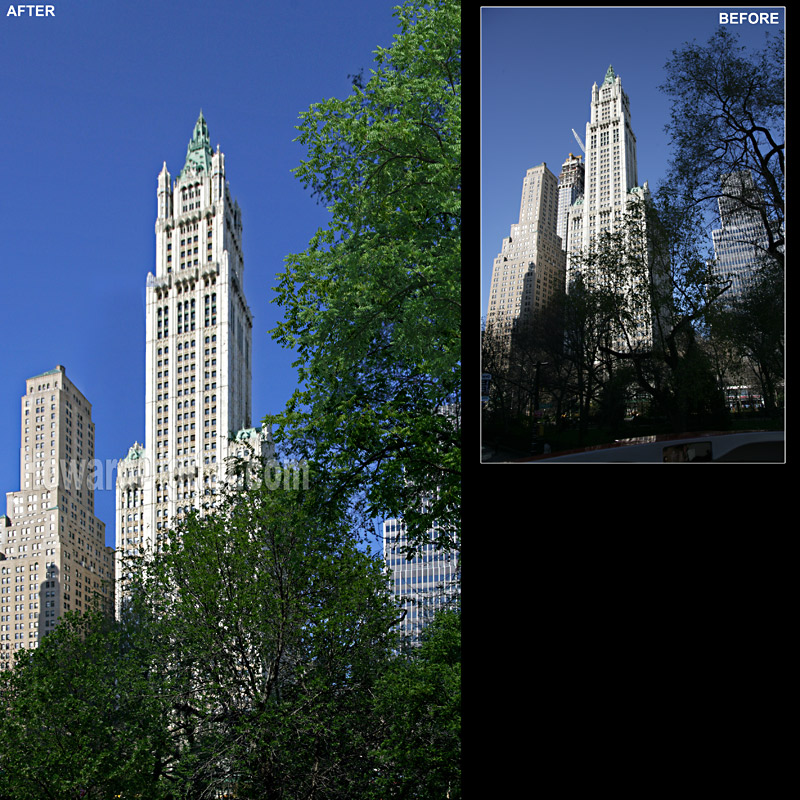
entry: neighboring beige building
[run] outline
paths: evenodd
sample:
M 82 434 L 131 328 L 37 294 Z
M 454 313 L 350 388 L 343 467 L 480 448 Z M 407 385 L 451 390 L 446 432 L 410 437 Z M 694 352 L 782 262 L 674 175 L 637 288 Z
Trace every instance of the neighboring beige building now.
M 114 606 L 114 550 L 105 545 L 105 524 L 94 515 L 94 487 L 97 464 L 94 458 L 94 425 L 91 419 L 91 405 L 67 377 L 63 365 L 27 380 L 21 411 L 20 491 L 7 493 L 7 513 L 0 518 L 0 568 L 0 669 L 13 665 L 14 650 L 37 647 L 40 638 L 54 629 L 60 616 L 67 611 L 83 612 L 97 606 L 111 613 Z
M 556 234 L 558 206 L 558 180 L 543 163 L 528 170 L 524 180 L 518 223 L 511 226 L 510 236 L 503 240 L 502 250 L 494 260 L 486 326 L 508 335 L 532 321 L 546 305 L 556 290 L 563 290 L 565 285 L 565 256 L 560 238 Z

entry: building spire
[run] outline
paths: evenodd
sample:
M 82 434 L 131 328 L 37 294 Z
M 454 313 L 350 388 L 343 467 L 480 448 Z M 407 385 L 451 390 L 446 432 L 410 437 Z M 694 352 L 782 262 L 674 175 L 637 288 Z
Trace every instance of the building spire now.
M 613 83 L 616 76 L 613 69 L 613 65 L 609 65 L 609 66 L 604 79 L 603 84 L 604 85 L 607 83 Z
M 192 137 L 188 145 L 186 161 L 183 169 L 181 175 L 191 169 L 195 171 L 208 173 L 210 170 L 212 151 L 210 144 L 210 139 L 207 125 L 201 109 L 199 116 L 195 124 Z

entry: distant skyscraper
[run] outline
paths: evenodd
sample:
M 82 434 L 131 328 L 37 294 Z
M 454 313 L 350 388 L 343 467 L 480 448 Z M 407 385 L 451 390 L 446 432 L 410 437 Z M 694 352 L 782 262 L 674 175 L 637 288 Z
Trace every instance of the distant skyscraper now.
M 563 250 L 567 249 L 569 212 L 570 208 L 577 199 L 583 195 L 584 189 L 585 168 L 582 162 L 582 157 L 569 153 L 568 159 L 564 162 L 558 181 L 558 200 L 557 233 L 561 240 L 561 246 Z
M 94 515 L 94 484 L 97 466 L 94 457 L 94 425 L 91 418 L 91 405 L 66 376 L 63 365 L 27 380 L 21 408 L 20 491 L 7 493 L 7 515 L 0 517 L 0 552 L 5 556 L 0 567 L 0 669 L 12 666 L 14 650 L 37 647 L 41 638 L 55 628 L 58 618 L 66 611 L 83 612 L 95 607 L 111 613 L 114 606 L 114 550 L 105 545 L 105 524 Z
M 723 195 L 718 199 L 721 227 L 712 231 L 715 259 L 712 269 L 714 274 L 722 280 L 731 280 L 731 286 L 723 296 L 723 302 L 728 303 L 740 298 L 752 279 L 759 259 L 768 246 L 768 239 L 762 218 L 757 208 L 763 201 L 749 171 L 724 175 L 721 184 Z
M 427 531 L 426 542 L 419 547 L 413 557 L 408 558 L 409 541 L 404 521 L 400 519 L 387 519 L 383 526 L 383 550 L 386 569 L 390 573 L 392 590 L 405 615 L 400 627 L 401 632 L 417 642 L 422 629 L 437 611 L 458 600 L 460 596 L 460 567 L 457 550 L 437 549 L 437 539 L 446 534 L 451 540 L 458 535 L 456 531 L 447 531 L 437 522 Z M 460 427 L 461 415 L 460 396 L 453 396 L 445 403 L 437 407 L 437 412 L 450 421 L 454 427 Z M 421 499 L 425 507 L 429 509 L 430 494 Z
M 438 533 L 435 528 L 431 533 L 431 541 L 420 548 L 412 558 L 408 559 L 405 553 L 408 540 L 403 519 L 389 519 L 384 522 L 383 541 L 384 557 L 387 569 L 391 575 L 391 588 L 405 616 L 400 626 L 401 633 L 410 637 L 413 642 L 417 642 L 421 631 L 437 611 L 448 606 L 460 595 L 459 568 L 457 552 L 437 550 L 435 544 Z
M 505 333 L 531 322 L 546 304 L 556 290 L 564 287 L 565 256 L 556 233 L 557 211 L 557 180 L 544 163 L 527 170 L 524 180 L 518 223 L 511 226 L 510 236 L 503 240 L 502 250 L 494 260 L 486 327 Z
M 273 451 L 268 433 L 251 427 L 251 344 L 252 316 L 244 294 L 241 211 L 231 196 L 226 178 L 224 153 L 211 149 L 207 124 L 201 112 L 196 123 L 184 165 L 173 185 L 165 162 L 157 181 L 156 271 L 147 275 L 146 304 L 146 351 L 145 444 L 135 443 L 117 469 L 117 557 L 158 549 L 168 531 L 184 512 L 212 496 L 225 476 L 226 458 L 249 442 L 259 455 Z

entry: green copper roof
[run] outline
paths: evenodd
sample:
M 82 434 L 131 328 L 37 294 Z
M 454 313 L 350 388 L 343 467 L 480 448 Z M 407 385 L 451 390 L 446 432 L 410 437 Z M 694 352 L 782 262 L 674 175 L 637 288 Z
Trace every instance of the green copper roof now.
M 188 146 L 186 160 L 181 175 L 189 170 L 208 173 L 210 171 L 212 151 L 209 138 L 208 127 L 201 111 L 194 128 L 193 134 Z
M 51 375 L 64 371 L 64 367 L 59 366 L 54 369 L 52 369 L 35 376 L 32 376 L 29 380 Z
M 613 70 L 613 66 L 609 65 L 603 84 L 604 85 L 607 83 L 613 83 L 616 76 Z
M 143 458 L 144 452 L 144 446 L 137 442 L 132 446 L 130 447 L 127 456 L 122 461 L 134 460 L 138 460 Z
M 234 439 L 238 441 L 245 441 L 254 436 L 259 435 L 262 431 L 262 427 L 253 427 L 238 430 L 233 436 Z

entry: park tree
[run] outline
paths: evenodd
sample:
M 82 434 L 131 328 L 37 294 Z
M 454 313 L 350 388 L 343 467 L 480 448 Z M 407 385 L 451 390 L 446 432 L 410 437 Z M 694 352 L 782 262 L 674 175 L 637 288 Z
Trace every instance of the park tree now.
M 765 45 L 760 51 L 749 53 L 739 43 L 738 36 L 722 25 L 704 45 L 691 42 L 674 51 L 665 67 L 666 77 L 660 88 L 671 100 L 671 121 L 666 127 L 673 151 L 667 183 L 682 193 L 684 204 L 714 204 L 718 198 L 724 197 L 753 210 L 760 217 L 766 242 L 765 251 L 782 266 L 784 237 L 784 138 L 785 110 L 783 33 L 765 35 Z M 723 185 L 723 177 L 749 172 L 756 190 L 750 190 L 748 182 L 729 180 Z
M 507 338 L 493 326 L 486 326 L 482 319 L 481 344 L 481 371 L 491 376 L 489 385 L 490 399 L 483 416 L 483 429 L 484 443 L 493 439 L 497 433 L 507 434 L 513 410 L 514 386 L 508 360 L 508 351 L 509 347 Z
M 570 307 L 583 310 L 577 320 L 567 323 L 565 338 L 575 359 L 581 358 L 578 374 L 591 378 L 591 384 L 605 387 L 604 399 L 607 410 L 617 406 L 611 417 L 619 418 L 619 403 L 626 393 L 622 378 L 629 375 L 638 392 L 650 397 L 653 407 L 668 417 L 675 432 L 686 431 L 693 413 L 721 413 L 721 401 L 712 366 L 698 342 L 698 329 L 727 286 L 709 274 L 703 251 L 704 238 L 699 207 L 677 203 L 670 187 L 664 187 L 654 196 L 643 194 L 629 198 L 628 208 L 616 230 L 602 233 L 585 253 L 574 259 L 577 275 L 570 288 Z M 584 390 L 582 396 L 592 397 Z
M 672 99 L 671 122 L 667 127 L 674 153 L 665 185 L 670 187 L 678 205 L 690 210 L 696 206 L 721 217 L 722 226 L 740 216 L 749 224 L 735 228 L 739 245 L 754 252 L 752 279 L 744 294 L 732 297 L 720 296 L 718 302 L 709 302 L 706 319 L 716 354 L 735 355 L 739 361 L 724 368 L 726 383 L 751 382 L 747 375 L 752 370 L 770 412 L 775 411 L 783 378 L 785 137 L 784 32 L 766 33 L 763 48 L 749 53 L 726 27 L 719 28 L 704 46 L 691 42 L 674 51 L 666 67 L 666 78 L 660 89 Z M 709 296 L 717 290 L 710 286 Z
M 654 275 L 653 284 L 654 298 L 652 360 L 649 367 L 651 395 L 657 408 L 668 416 L 675 432 L 688 430 L 696 419 L 713 420 L 716 425 L 724 425 L 724 403 L 714 367 L 703 345 L 703 335 L 708 318 L 722 302 L 729 287 L 728 281 L 708 271 L 708 243 L 701 206 L 694 204 L 685 205 L 676 188 L 665 182 L 645 206 L 646 231 L 648 255 Z M 642 369 L 636 365 L 642 389 Z
M 177 528 L 162 552 L 149 561 L 135 592 L 147 615 L 159 618 L 161 638 L 159 668 L 173 695 L 173 726 L 183 732 L 184 748 L 170 778 L 190 797 L 211 796 L 234 786 L 239 798 L 323 798 L 364 796 L 370 779 L 369 752 L 378 746 L 379 729 L 372 722 L 370 688 L 386 666 L 394 641 L 392 631 L 399 614 L 388 591 L 380 560 L 358 548 L 347 520 L 318 513 L 320 497 L 312 490 L 270 490 L 263 485 L 232 495 L 207 514 L 191 513 Z
M 386 731 L 377 750 L 376 785 L 382 798 L 418 798 L 424 800 L 456 799 L 461 797 L 461 624 L 460 607 L 439 611 L 424 630 L 418 647 L 413 647 L 403 657 L 395 659 L 375 687 L 376 710 Z
M 332 213 L 329 226 L 316 232 L 305 251 L 288 256 L 276 292 L 285 317 L 272 332 L 274 339 L 296 352 L 300 384 L 283 413 L 269 417 L 280 449 L 309 460 L 319 481 L 330 488 L 332 503 L 339 498 L 362 499 L 366 518 L 403 516 L 412 542 L 426 542 L 435 521 L 438 529 L 437 545 L 448 549 L 458 542 L 461 468 L 460 405 L 460 257 L 460 87 L 461 69 L 460 6 L 457 0 L 409 1 L 394 10 L 400 26 L 392 46 L 376 50 L 377 69 L 356 80 L 349 97 L 324 99 L 301 114 L 298 140 L 309 154 L 294 173 Z
M 532 420 L 532 414 L 542 394 L 545 381 L 542 363 L 549 363 L 546 349 L 542 346 L 545 342 L 538 329 L 522 326 L 508 335 L 495 326 L 489 325 L 482 333 L 482 371 L 491 375 L 491 400 L 484 418 L 486 440 L 493 440 L 496 436 L 509 434 L 511 421 Z
M 401 650 L 395 629 L 402 616 L 387 586 L 382 561 L 362 549 L 347 517 L 334 521 L 328 509 L 320 513 L 320 495 L 313 490 L 270 490 L 261 484 L 225 497 L 212 511 L 189 514 L 164 543 L 163 550 L 126 566 L 129 590 L 117 622 L 95 614 L 65 616 L 37 649 L 21 652 L 14 669 L 0 674 L 0 796 L 43 800 L 140 796 L 157 800 L 223 797 L 225 792 L 253 800 L 404 797 L 394 791 L 416 774 L 427 795 L 445 779 L 452 797 L 457 797 L 460 730 L 460 657 L 453 656 L 457 636 L 453 623 L 433 623 L 431 638 L 445 643 Z
M 609 343 L 610 316 L 615 298 L 588 280 L 579 272 L 575 277 L 564 300 L 564 338 L 565 362 L 569 384 L 578 411 L 579 429 L 579 443 L 583 443 L 587 434 L 591 407 L 598 398 L 609 370 L 609 356 L 600 349 Z M 596 252 L 586 259 L 591 263 L 596 256 Z
M 725 370 L 727 381 L 737 384 L 758 385 L 768 414 L 775 415 L 781 405 L 779 401 L 784 373 L 785 354 L 784 350 L 785 334 L 782 310 L 784 299 L 784 278 L 780 263 L 766 255 L 758 263 L 751 280 L 740 295 L 718 308 L 708 318 L 713 343 L 726 354 L 735 354 L 735 360 L 727 365 Z
M 104 800 L 125 792 L 125 796 L 144 796 L 157 800 L 170 796 L 170 787 L 164 778 L 179 757 L 170 726 L 168 690 L 151 668 L 150 643 L 96 611 L 81 615 L 71 611 L 62 617 L 54 631 L 45 636 L 37 649 L 19 651 L 14 668 L 0 674 L 0 702 L 4 708 L 0 720 L 0 796 L 25 800 L 69 800 L 81 798 Z

